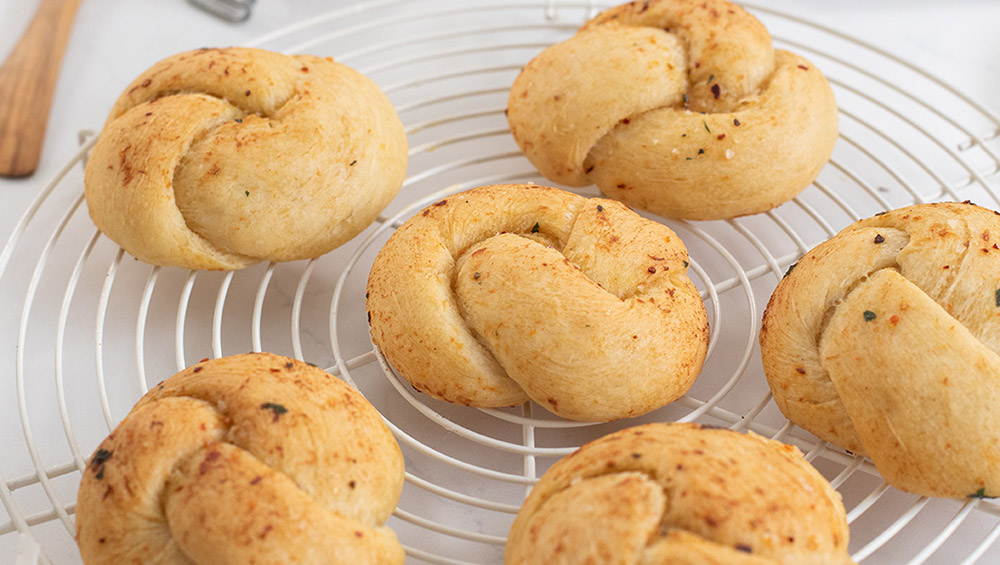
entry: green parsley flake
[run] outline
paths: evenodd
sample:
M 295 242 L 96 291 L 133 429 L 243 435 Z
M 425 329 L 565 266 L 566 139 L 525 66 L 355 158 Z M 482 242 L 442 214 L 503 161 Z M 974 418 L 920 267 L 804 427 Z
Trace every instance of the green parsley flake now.
M 997 289 L 995 293 L 995 303 L 997 307 L 1000 307 L 1000 289 Z
M 245 196 L 249 197 L 250 193 L 250 191 L 248 190 L 245 191 Z
M 998 497 L 986 495 L 985 491 L 985 487 L 983 487 L 979 489 L 974 493 L 969 495 L 968 494 L 967 498 L 977 498 L 981 499 L 992 498 L 996 498 Z
M 863 312 L 864 321 L 869 322 L 873 320 L 877 317 L 875 313 L 869 310 L 867 310 Z
M 279 404 L 269 402 L 261 405 L 260 407 L 261 409 L 270 410 L 273 412 L 273 421 L 277 422 L 280 416 L 288 412 L 287 408 Z
M 531 229 L 531 233 L 538 233 L 540 228 L 539 224 L 537 221 Z M 1000 294 L 997 295 L 1000 296 Z

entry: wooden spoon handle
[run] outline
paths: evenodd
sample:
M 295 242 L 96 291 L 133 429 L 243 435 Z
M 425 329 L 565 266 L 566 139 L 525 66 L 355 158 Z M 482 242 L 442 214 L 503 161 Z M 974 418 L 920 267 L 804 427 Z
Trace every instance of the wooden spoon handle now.
M 68 41 L 79 0 L 42 0 L 34 18 L 0 70 L 0 176 L 18 177 L 31 175 L 37 169 L 53 95 L 66 45 Z

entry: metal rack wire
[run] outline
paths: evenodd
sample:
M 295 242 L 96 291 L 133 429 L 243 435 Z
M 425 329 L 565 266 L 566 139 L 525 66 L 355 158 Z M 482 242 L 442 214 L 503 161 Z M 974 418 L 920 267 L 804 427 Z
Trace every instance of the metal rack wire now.
M 863 563 L 974 563 L 1000 560 L 1000 505 L 984 500 L 955 501 L 920 498 L 889 488 L 868 461 L 821 442 L 787 422 L 773 404 L 762 375 L 756 343 L 762 307 L 785 270 L 806 251 L 857 218 L 915 202 L 967 199 L 1000 209 L 1000 117 L 911 64 L 836 31 L 762 7 L 748 5 L 770 30 L 777 46 L 804 54 L 828 76 L 840 105 L 841 135 L 832 160 L 815 183 L 795 200 L 765 214 L 728 221 L 691 223 L 663 220 L 682 237 L 691 252 L 693 277 L 709 309 L 712 341 L 703 374 L 684 398 L 640 419 L 604 424 L 564 422 L 531 405 L 501 410 L 478 410 L 447 405 L 420 395 L 395 375 L 368 339 L 363 296 L 368 267 L 384 240 L 410 215 L 444 195 L 487 183 L 532 181 L 549 185 L 516 150 L 504 118 L 507 89 L 521 66 L 544 47 L 565 38 L 605 4 L 592 2 L 492 1 L 445 8 L 434 2 L 372 1 L 319 15 L 261 38 L 254 44 L 276 50 L 330 55 L 372 77 L 394 101 L 411 139 L 410 170 L 401 193 L 377 222 L 355 240 L 318 260 L 257 266 L 230 274 L 154 268 L 134 261 L 98 233 L 88 219 L 82 195 L 82 166 L 94 138 L 83 135 L 81 147 L 25 212 L 0 254 L 0 301 L 6 313 L 0 335 L 10 336 L 17 349 L 3 352 L 0 392 L 0 439 L 7 450 L 0 463 L 0 554 L 16 554 L 20 563 L 80 561 L 72 538 L 75 494 L 86 457 L 148 387 L 197 360 L 251 350 L 279 352 L 316 363 L 356 386 L 383 413 L 407 457 L 407 484 L 392 522 L 412 561 L 436 563 L 500 563 L 506 532 L 527 490 L 551 463 L 586 441 L 616 429 L 648 421 L 693 421 L 754 431 L 798 446 L 843 495 L 852 529 L 851 554 Z

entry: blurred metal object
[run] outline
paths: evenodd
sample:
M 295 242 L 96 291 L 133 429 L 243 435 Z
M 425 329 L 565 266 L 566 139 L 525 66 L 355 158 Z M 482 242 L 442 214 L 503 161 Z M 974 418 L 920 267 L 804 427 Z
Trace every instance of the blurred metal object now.
M 255 0 L 188 0 L 191 4 L 220 18 L 233 23 L 238 23 L 247 20 L 252 14 Z

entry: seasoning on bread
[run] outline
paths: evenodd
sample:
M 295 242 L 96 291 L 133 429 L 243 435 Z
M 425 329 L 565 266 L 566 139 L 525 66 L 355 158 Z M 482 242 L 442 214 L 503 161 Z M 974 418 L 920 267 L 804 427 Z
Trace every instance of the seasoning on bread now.
M 766 211 L 796 196 L 815 179 L 830 157 L 838 134 L 837 108 L 830 86 L 814 64 L 790 52 L 773 49 L 769 33 L 757 19 L 738 6 L 722 0 L 651 0 L 615 6 L 585 23 L 574 36 L 543 51 L 523 68 L 510 90 L 507 111 L 511 134 L 527 158 L 551 181 L 569 186 L 597 185 L 603 193 L 630 206 L 668 217 L 698 220 L 729 218 Z
M 1000 214 L 968 203 L 937 203 L 910 206 L 858 221 L 807 253 L 777 286 L 764 313 L 760 339 L 764 371 L 778 407 L 793 422 L 825 440 L 857 454 L 869 456 L 886 481 L 900 489 L 922 495 L 956 498 L 1000 496 L 1000 354 Z
M 95 451 L 83 473 L 76 510 L 76 537 L 85 563 L 137 563 L 152 560 L 162 563 L 338 562 L 343 563 L 402 563 L 405 555 L 392 530 L 383 525 L 397 505 L 403 482 L 403 459 L 395 440 L 375 409 L 353 388 L 320 369 L 285 357 L 263 353 L 239 355 L 201 362 L 171 377 L 149 391 Z
M 482 407 L 512 406 L 530 399 L 557 415 L 573 420 L 602 421 L 639 416 L 683 396 L 699 373 L 706 354 L 709 333 L 706 309 L 698 291 L 687 275 L 688 253 L 680 238 L 666 226 L 643 218 L 616 201 L 587 198 L 557 189 L 535 185 L 489 185 L 449 196 L 413 216 L 391 237 L 376 257 L 366 288 L 372 338 L 392 366 L 420 392 L 457 404 Z
M 370 224 L 397 193 L 406 173 L 407 143 L 403 127 L 390 101 L 369 78 L 330 59 L 304 55 L 289 56 L 259 49 L 231 48 L 188 51 L 160 61 L 133 81 L 115 103 L 86 165 L 85 192 L 90 214 L 98 229 L 138 259 L 152 264 L 197 269 L 238 269 L 262 261 L 287 261 L 317 257 L 346 242 Z

